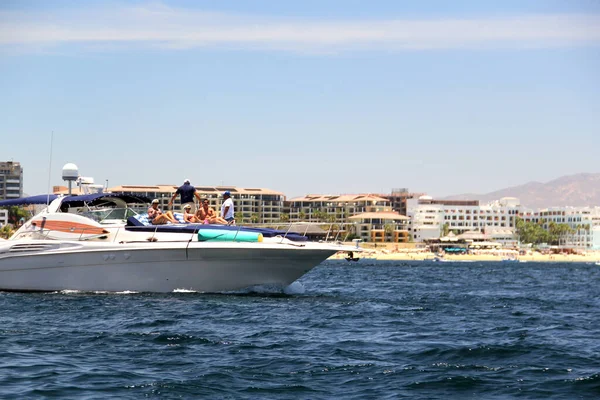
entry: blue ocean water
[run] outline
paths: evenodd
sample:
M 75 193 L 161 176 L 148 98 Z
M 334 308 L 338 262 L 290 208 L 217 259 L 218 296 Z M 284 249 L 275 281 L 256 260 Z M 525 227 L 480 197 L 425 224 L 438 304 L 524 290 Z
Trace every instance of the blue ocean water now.
M 378 262 L 352 263 L 341 261 L 323 263 L 283 293 L 266 288 L 234 294 L 173 293 L 169 294 L 113 294 L 68 292 L 39 294 L 0 293 L 0 399 L 70 398 L 87 399 L 121 398 L 328 399 L 334 398 L 355 399 L 447 399 L 504 399 L 513 398 L 600 399 L 600 266 L 583 264 Z

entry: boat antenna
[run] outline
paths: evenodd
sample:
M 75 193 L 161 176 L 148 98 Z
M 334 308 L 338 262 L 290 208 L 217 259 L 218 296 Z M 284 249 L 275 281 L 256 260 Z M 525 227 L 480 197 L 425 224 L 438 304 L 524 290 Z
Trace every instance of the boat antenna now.
M 48 183 L 47 202 L 47 208 L 49 205 L 50 192 L 51 176 L 52 154 L 53 146 L 53 130 L 51 133 L 50 151 L 50 155 L 48 173 Z

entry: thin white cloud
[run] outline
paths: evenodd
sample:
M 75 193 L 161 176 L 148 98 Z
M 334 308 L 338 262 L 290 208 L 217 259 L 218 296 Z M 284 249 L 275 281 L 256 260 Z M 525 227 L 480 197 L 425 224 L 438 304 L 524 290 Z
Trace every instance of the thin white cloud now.
M 217 47 L 313 52 L 336 52 L 352 50 L 417 50 L 471 48 L 540 48 L 574 46 L 598 46 L 600 42 L 600 14 L 574 14 L 526 15 L 507 17 L 464 19 L 432 19 L 428 20 L 402 19 L 340 20 L 305 19 L 212 13 L 153 4 L 143 7 L 114 6 L 110 8 L 42 13 L 0 11 L 0 46 L 15 46 L 19 48 L 76 44 L 117 45 L 121 46 L 144 45 L 174 48 Z

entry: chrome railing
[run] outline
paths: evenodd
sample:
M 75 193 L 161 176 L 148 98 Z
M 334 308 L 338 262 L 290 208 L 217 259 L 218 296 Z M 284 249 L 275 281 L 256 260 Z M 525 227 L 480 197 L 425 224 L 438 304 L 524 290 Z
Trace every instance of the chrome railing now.
M 292 233 L 304 236 L 311 236 L 316 239 L 324 237 L 318 241 L 327 242 L 338 242 L 343 234 L 344 236 L 341 241 L 345 242 L 352 231 L 346 228 L 353 225 L 348 223 L 300 223 L 290 222 L 286 223 L 266 224 L 245 224 L 230 226 L 236 228 L 233 240 L 234 242 L 243 228 L 262 228 L 273 229 L 283 233 L 280 237 L 280 244 Z M 110 239 L 111 242 L 117 242 L 126 226 L 107 226 L 87 227 L 73 227 L 60 230 L 37 227 L 16 232 L 11 238 L 11 240 L 25 239 L 25 238 L 37 240 L 69 240 L 78 241 L 101 240 Z M 191 242 L 202 228 L 203 224 L 190 224 L 195 227 L 189 234 L 189 238 L 184 240 L 179 239 L 170 241 L 177 242 Z M 150 230 L 151 236 L 143 241 L 155 242 L 157 234 L 162 233 L 158 230 L 166 225 L 153 225 L 154 229 Z M 97 232 L 99 228 L 106 232 L 90 234 L 90 232 Z M 317 227 L 322 231 L 315 231 L 313 227 Z

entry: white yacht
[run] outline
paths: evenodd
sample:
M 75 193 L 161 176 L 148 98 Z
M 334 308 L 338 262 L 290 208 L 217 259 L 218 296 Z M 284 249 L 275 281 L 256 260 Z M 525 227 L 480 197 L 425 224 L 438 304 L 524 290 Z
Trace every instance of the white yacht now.
M 171 292 L 180 289 L 202 292 L 218 292 L 233 291 L 258 285 L 270 285 L 287 286 L 338 251 L 357 251 L 354 247 L 339 244 L 310 242 L 301 234 L 288 231 L 233 226 L 190 224 L 149 225 L 137 205 L 145 208 L 149 199 L 121 193 L 94 193 L 75 196 L 40 196 L 0 202 L 0 206 L 19 204 L 49 204 L 17 230 L 8 241 L 0 241 L 0 291 L 58 291 L 62 290 L 105 291 Z

